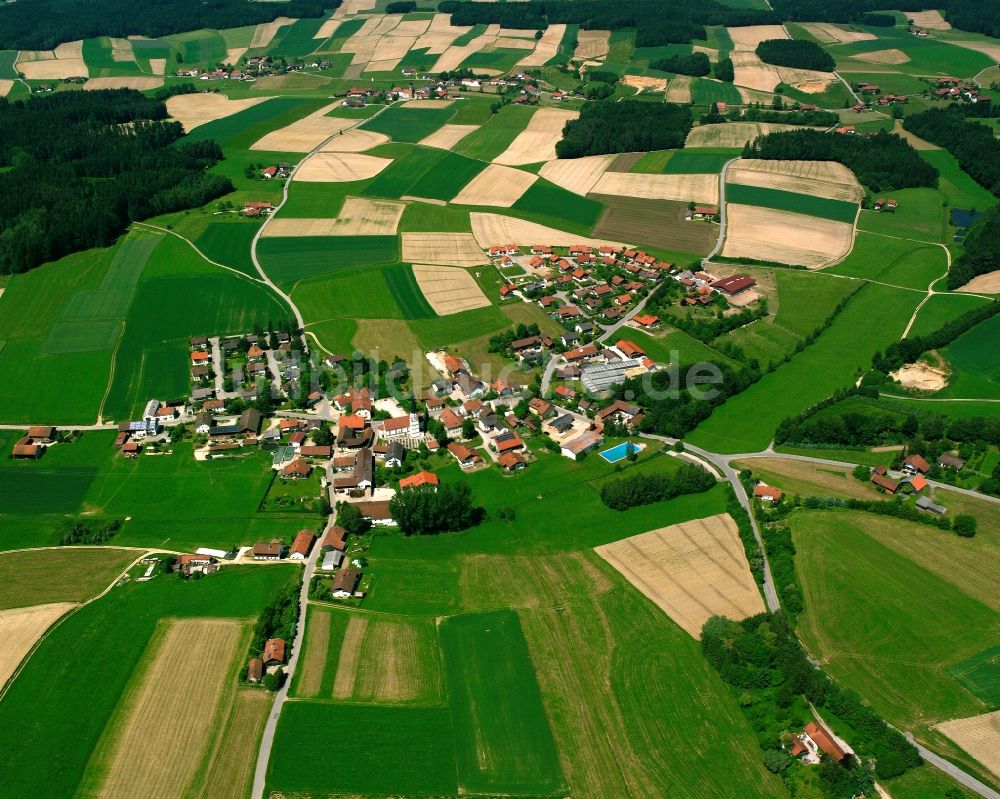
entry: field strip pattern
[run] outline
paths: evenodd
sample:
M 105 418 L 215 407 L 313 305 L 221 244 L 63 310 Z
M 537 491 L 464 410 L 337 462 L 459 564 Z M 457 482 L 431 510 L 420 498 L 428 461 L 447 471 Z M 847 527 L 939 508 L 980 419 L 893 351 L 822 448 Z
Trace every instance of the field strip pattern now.
M 354 695 L 355 701 L 378 703 L 387 702 L 441 701 L 440 666 L 436 631 L 431 623 L 377 618 L 368 623 L 364 638 L 359 647 L 360 661 L 365 664 L 356 677 Z
M 391 159 L 350 152 L 317 152 L 299 166 L 294 175 L 293 181 L 314 182 L 349 182 L 362 180 L 374 177 L 380 173 L 392 163 Z
M 235 114 L 260 103 L 272 99 L 271 97 L 254 97 L 236 100 L 229 98 L 221 94 L 208 92 L 172 96 L 166 100 L 166 106 L 170 117 L 180 122 L 187 133 L 201 125 Z
M 405 203 L 359 198 L 346 198 L 337 218 L 289 218 L 275 217 L 263 231 L 262 237 L 352 236 L 369 235 L 395 235 L 405 207 Z
M 331 618 L 330 613 L 318 611 L 315 607 L 309 607 L 305 639 L 306 643 L 306 651 L 302 663 L 297 692 L 299 696 L 306 698 L 319 696 L 326 664 L 330 638 Z
M 330 137 L 346 128 L 354 126 L 357 120 L 332 117 L 326 115 L 340 106 L 340 101 L 325 106 L 306 116 L 282 128 L 268 133 L 251 145 L 250 149 L 274 152 L 286 152 L 305 153 L 311 151 Z
M 569 191 L 585 196 L 590 192 L 601 177 L 610 167 L 617 155 L 607 155 L 585 156 L 580 158 L 555 160 L 546 162 L 541 169 L 539 175 L 549 181 Z
M 352 616 L 347 626 L 342 645 L 333 687 L 333 697 L 339 699 L 347 699 L 353 695 L 358 673 L 360 658 L 361 644 L 365 636 L 368 620 L 365 616 Z
M 578 118 L 580 112 L 560 109 L 542 108 L 534 113 L 525 129 L 518 134 L 505 151 L 494 159 L 495 163 L 513 166 L 518 166 L 556 159 L 555 145 L 561 138 L 563 128 L 567 122 Z
M 469 134 L 479 129 L 479 125 L 446 124 L 419 142 L 420 145 L 450 150 Z
M 725 513 L 648 532 L 596 548 L 596 552 L 616 569 L 694 638 L 699 638 L 702 626 L 711 616 L 722 615 L 737 620 L 765 611 L 763 600 L 747 564 L 735 522 Z
M 414 264 L 412 268 L 414 276 L 421 291 L 433 310 L 440 316 L 456 313 L 467 310 L 489 306 L 490 302 L 483 293 L 473 277 L 463 268 L 447 266 Z
M 402 258 L 403 262 L 448 266 L 475 266 L 490 263 L 478 241 L 478 237 L 468 233 L 430 233 L 401 233 L 402 247 Z
M 648 199 L 690 201 L 717 205 L 719 201 L 719 180 L 717 174 L 656 174 L 607 172 L 593 185 L 592 193 Z
M 538 178 L 532 173 L 506 166 L 495 164 L 491 164 L 480 172 L 452 199 L 452 203 L 462 205 L 512 207 L 535 182 Z
M 204 752 L 211 743 L 228 682 L 233 679 L 233 668 L 245 630 L 243 622 L 223 619 L 185 619 L 166 622 L 166 629 L 156 635 L 146 654 L 152 653 L 152 660 L 142 672 L 139 684 L 131 687 L 122 700 L 119 723 L 108 728 L 107 738 L 98 749 L 107 759 L 97 796 L 107 799 L 131 799 L 138 795 L 152 799 L 180 795 L 195 777 Z
M 727 183 L 767 188 L 836 200 L 858 203 L 863 198 L 864 190 L 852 172 L 845 165 L 832 161 L 811 161 L 739 159 L 730 165 L 726 173 Z
M 0 611 L 0 637 L 6 643 L 0 651 L 0 688 L 2 688 L 18 668 L 21 662 L 51 625 L 63 615 L 77 606 L 75 603 L 61 602 Z
M 571 246 L 578 243 L 597 247 L 606 244 L 622 247 L 626 245 L 620 242 L 584 237 L 518 218 L 489 213 L 473 212 L 470 215 L 472 234 L 482 249 L 487 249 L 492 246 L 512 243 L 522 246 L 530 246 L 543 243 L 552 246 Z M 403 234 L 405 252 L 405 239 L 407 234 Z

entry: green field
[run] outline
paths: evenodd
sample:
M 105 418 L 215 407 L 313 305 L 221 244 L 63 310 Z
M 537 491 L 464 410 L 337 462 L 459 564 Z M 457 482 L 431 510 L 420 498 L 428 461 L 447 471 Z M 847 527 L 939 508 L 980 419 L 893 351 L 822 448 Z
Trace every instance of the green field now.
M 726 184 L 726 202 L 736 203 L 793 212 L 841 222 L 853 224 L 858 208 L 856 203 L 755 186 L 739 184 Z
M 225 59 L 227 52 L 226 40 L 218 31 L 204 29 L 165 37 L 161 41 L 168 43 L 182 54 L 184 64 L 192 66 L 211 67 Z
M 986 704 L 989 710 L 995 710 L 1000 708 L 1000 645 L 995 645 L 959 663 L 955 664 L 949 669 L 949 673 L 972 693 Z
M 994 316 L 966 332 L 940 351 L 942 355 L 954 370 L 947 387 L 941 395 L 946 396 L 987 398 L 991 399 L 1000 397 L 1000 368 L 997 363 L 996 353 L 1000 347 L 1000 316 Z
M 775 429 L 783 418 L 797 414 L 813 403 L 850 384 L 861 371 L 869 368 L 872 353 L 898 338 L 921 297 L 918 293 L 871 284 L 860 290 L 826 330 L 802 352 L 720 407 L 687 437 L 692 443 L 714 451 L 733 452 L 757 451 L 767 446 Z M 862 330 L 866 331 L 863 340 L 857 333 Z
M 267 790 L 306 796 L 326 796 L 331 788 L 354 795 L 455 796 L 457 790 L 454 747 L 449 710 L 443 707 L 386 707 L 308 702 L 291 702 L 282 711 L 268 768 Z M 335 744 L 337 756 L 332 756 L 330 747 Z
M 302 281 L 294 288 L 293 297 L 307 321 L 324 321 L 336 318 L 358 319 L 426 319 L 436 317 L 417 285 L 409 264 L 395 264 L 381 267 L 360 267 Z
M 99 548 L 95 547 L 68 547 L 56 550 L 41 550 L 3 553 L 0 557 L 0 579 L 5 587 L 4 595 L 0 602 L 0 610 L 58 602 L 84 602 L 96 596 L 133 561 L 142 554 L 141 550 Z
M 217 262 L 237 269 L 256 278 L 258 276 L 250 255 L 251 242 L 261 226 L 256 222 L 231 221 L 229 222 L 210 222 L 194 241 L 197 247 L 209 258 Z
M 16 60 L 19 52 L 15 50 L 0 50 L 0 79 L 18 79 L 18 73 L 14 66 Z
M 362 193 L 367 196 L 395 199 L 405 196 L 412 196 L 442 200 L 450 200 L 487 165 L 481 162 L 452 152 L 437 149 L 403 146 L 406 148 L 394 162 L 369 183 Z
M 536 108 L 511 104 L 504 107 L 478 130 L 463 138 L 454 149 L 455 152 L 480 160 L 489 161 L 503 153 L 517 136 L 527 125 Z
M 681 174 L 720 173 L 725 163 L 734 158 L 739 157 L 741 150 L 733 148 L 697 148 L 699 149 L 673 151 L 673 154 L 660 171 L 669 174 Z M 633 172 L 645 170 L 633 168 Z M 648 157 L 656 154 L 651 152 Z
M 697 106 L 707 106 L 719 101 L 729 104 L 740 105 L 743 101 L 738 89 L 733 84 L 702 78 L 694 78 L 691 83 L 691 103 Z
M 216 140 L 225 150 L 234 149 L 247 149 L 255 142 L 268 133 L 286 126 L 302 118 L 329 103 L 327 99 L 314 99 L 295 97 L 276 97 L 226 117 L 199 126 L 185 137 L 185 141 Z
M 945 274 L 947 267 L 947 256 L 943 248 L 936 245 L 863 232 L 859 232 L 855 239 L 855 244 L 850 254 L 840 263 L 828 269 L 829 273 L 873 280 L 923 291 L 933 282 Z
M 934 294 L 922 307 L 911 330 L 911 335 L 917 336 L 931 333 L 950 321 L 957 318 L 966 312 L 980 305 L 987 300 L 972 296 L 960 294 Z
M 453 109 L 447 105 L 441 108 L 410 108 L 404 105 L 397 105 L 389 108 L 373 119 L 362 124 L 360 128 L 383 134 L 398 142 L 415 143 L 420 141 L 436 131 L 449 120 L 453 113 Z
M 337 218 L 346 197 L 361 195 L 365 187 L 369 184 L 370 180 L 339 183 L 315 183 L 295 181 L 291 184 L 287 202 L 281 207 L 280 218 Z
M 572 193 L 543 179 L 538 179 L 514 205 L 513 209 L 527 218 L 538 220 L 561 228 L 568 225 L 589 231 L 597 221 L 604 209 L 603 204 L 595 200 Z
M 860 692 L 882 716 L 905 729 L 929 726 L 944 719 L 963 718 L 985 712 L 986 707 L 949 673 L 949 667 L 981 653 L 1000 634 L 1000 613 L 965 594 L 960 586 L 884 544 L 867 530 L 888 524 L 902 530 L 919 526 L 912 523 L 878 518 L 862 513 L 834 512 L 804 512 L 791 518 L 797 552 L 796 565 L 805 594 L 805 610 L 799 621 L 799 632 L 811 654 L 824 660 L 827 671 L 846 686 Z
M 42 641 L 0 704 L 0 781 L 11 796 L 74 797 L 88 761 L 160 619 L 168 618 L 214 617 L 251 618 L 257 615 L 275 592 L 299 577 L 299 570 L 290 567 L 260 568 L 233 566 L 199 582 L 161 576 L 145 584 L 129 583 L 74 613 Z M 95 657 L 93 653 L 113 653 L 113 657 Z
M 858 221 L 858 229 L 879 233 L 934 242 L 947 242 L 947 210 L 941 193 L 934 189 L 905 189 L 892 194 L 899 204 L 897 210 L 891 213 L 863 210 Z
M 332 697 L 336 671 L 336 666 L 349 620 L 351 614 L 314 603 L 308 605 L 306 616 L 302 621 L 306 626 L 302 656 L 299 663 L 309 662 L 312 657 L 321 657 L 324 666 L 317 697 Z M 325 647 L 310 631 L 309 627 L 319 615 L 329 616 L 328 624 L 329 632 Z M 310 698 L 302 692 L 301 687 L 303 675 L 307 669 L 301 664 L 296 670 L 290 691 L 291 697 Z M 313 649 L 322 649 L 318 653 Z
M 565 793 L 564 782 L 525 640 L 516 613 L 510 610 L 448 618 L 440 626 L 456 741 L 459 783 L 463 792 L 474 794 L 523 794 L 533 796 Z
M 970 49 L 958 47 L 930 37 L 921 39 L 913 36 L 904 28 L 860 27 L 859 29 L 873 33 L 878 39 L 838 45 L 823 45 L 825 49 L 835 58 L 838 68 L 849 72 L 870 69 L 872 64 L 853 57 L 887 49 L 900 49 L 907 55 L 909 60 L 902 64 L 894 65 L 886 71 L 912 75 L 928 75 L 945 74 L 968 78 L 994 63 L 988 56 Z
M 288 59 L 303 57 L 317 50 L 322 41 L 315 39 L 315 34 L 323 23 L 324 19 L 299 19 L 290 24 L 279 29 L 278 33 L 267 49 L 268 54 L 274 57 L 283 56 Z
M 960 168 L 954 156 L 946 150 L 919 150 L 920 156 L 938 169 L 940 174 L 938 188 L 950 207 L 957 208 L 984 210 L 996 204 L 998 200 L 986 189 L 982 187 Z
M 312 237 L 274 237 L 262 238 L 258 244 L 258 257 L 271 279 L 283 286 L 289 286 L 305 278 L 329 274 L 364 266 L 396 262 L 399 256 L 399 246 L 397 236 L 316 236 Z
M 135 61 L 117 61 L 113 59 L 111 42 L 108 37 L 84 39 L 82 46 L 82 56 L 88 68 L 89 77 L 106 77 L 126 75 L 130 76 L 143 74 Z

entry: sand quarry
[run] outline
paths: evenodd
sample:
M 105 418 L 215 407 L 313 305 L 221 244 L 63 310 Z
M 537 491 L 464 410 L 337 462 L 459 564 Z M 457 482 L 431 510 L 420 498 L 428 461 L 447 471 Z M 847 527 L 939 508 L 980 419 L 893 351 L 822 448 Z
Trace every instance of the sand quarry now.
M 372 199 L 349 197 L 345 201 L 337 218 L 283 218 L 279 216 L 272 219 L 263 230 L 262 237 L 300 236 L 396 235 L 399 221 L 405 209 L 405 203 Z
M 797 213 L 747 205 L 728 203 L 727 208 L 727 234 L 722 253 L 724 257 L 743 258 L 804 266 L 813 269 L 825 266 L 846 256 L 853 245 L 854 225 Z
M 232 100 L 224 95 L 216 93 L 197 93 L 193 94 L 177 95 L 166 99 L 166 106 L 170 117 L 180 122 L 188 133 L 199 126 L 239 112 L 271 98 L 265 97 L 256 97 L 237 100 Z
M 6 645 L 0 650 L 0 688 L 15 673 L 23 659 L 27 656 L 36 643 L 53 623 L 77 605 L 73 603 L 54 603 L 0 611 L 0 633 Z
M 594 193 L 626 197 L 662 200 L 691 201 L 715 205 L 719 203 L 719 176 L 715 174 L 654 174 L 605 172 L 596 183 L 592 189 Z
M 964 750 L 990 770 L 992 774 L 1000 778 L 1000 710 L 969 718 L 950 721 L 937 725 L 937 729 L 960 746 Z
M 69 77 L 89 77 L 88 68 L 82 56 L 82 41 L 75 41 L 61 44 L 53 50 L 37 51 L 21 51 L 18 55 L 14 68 L 28 79 L 43 80 L 56 80 Z
M 490 263 L 472 233 L 432 233 L 401 233 L 402 247 L 401 260 L 405 262 L 432 265 L 455 266 L 476 266 Z
M 864 197 L 864 190 L 852 172 L 845 165 L 831 161 L 761 160 L 739 159 L 728 168 L 726 178 L 728 183 L 754 186 L 858 203 Z
M 482 292 L 472 275 L 463 268 L 450 266 L 414 264 L 412 270 L 420 289 L 435 312 L 440 316 L 447 315 L 490 305 L 489 301 Z
M 890 372 L 890 377 L 895 380 L 904 388 L 930 392 L 936 392 L 946 387 L 948 383 L 948 373 L 945 369 L 920 362 L 905 365 L 895 372 Z
M 367 179 L 376 176 L 392 163 L 392 159 L 383 158 L 357 153 L 320 152 L 313 155 L 299 166 L 294 175 L 293 180 L 308 182 L 347 182 Z
M 587 244 L 595 247 L 607 244 L 620 247 L 628 246 L 624 243 L 605 239 L 592 239 L 525 220 L 491 213 L 471 212 L 470 219 L 474 238 L 480 248 L 484 249 L 501 244 L 514 243 L 520 246 L 530 246 L 534 244 L 545 244 L 551 246 L 567 247 L 576 244 Z M 403 260 L 410 260 L 405 255 L 405 236 L 415 234 L 404 234 L 404 253 Z
M 989 294 L 1000 294 L 1000 270 L 979 275 L 963 286 L 958 289 L 958 291 L 967 293 L 974 292 Z
M 736 525 L 727 513 L 657 529 L 597 548 L 594 550 L 694 638 L 699 639 L 703 624 L 712 616 L 721 614 L 736 621 L 763 612 L 765 608 L 759 590 L 747 563 Z
M 588 194 L 601 177 L 610 167 L 617 155 L 607 155 L 585 156 L 580 158 L 549 161 L 540 170 L 539 175 L 553 183 L 572 192 L 582 195 Z
M 519 133 L 506 150 L 494 159 L 495 163 L 513 166 L 518 166 L 556 159 L 555 145 L 562 138 L 562 130 L 566 123 L 579 117 L 579 112 L 559 109 L 542 108 L 536 111 L 523 131 Z
M 692 128 L 685 142 L 685 147 L 741 147 L 748 142 L 769 133 L 796 130 L 809 129 L 802 126 L 794 126 L 775 123 L 743 122 L 729 122 L 720 124 L 702 125 Z
M 500 207 L 512 207 L 536 181 L 537 176 L 529 172 L 497 164 L 490 164 L 470 181 L 452 200 L 452 203 L 462 205 L 476 205 Z
M 422 145 L 441 149 L 450 150 L 455 146 L 464 138 L 474 131 L 479 129 L 479 125 L 446 124 L 436 131 L 418 143 Z
M 622 83 L 627 86 L 637 89 L 637 94 L 645 90 L 657 92 L 666 90 L 668 83 L 667 79 L 663 78 L 626 74 L 622 79 Z

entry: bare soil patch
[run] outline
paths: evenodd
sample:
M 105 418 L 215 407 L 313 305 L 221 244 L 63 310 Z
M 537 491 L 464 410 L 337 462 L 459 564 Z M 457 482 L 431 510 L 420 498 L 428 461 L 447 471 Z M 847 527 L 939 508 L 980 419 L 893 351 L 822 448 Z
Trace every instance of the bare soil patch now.
M 166 59 L 150 59 L 149 62 L 151 71 L 157 75 L 164 75 L 166 67 Z
M 237 620 L 214 619 L 185 619 L 169 621 L 155 634 L 145 657 L 152 657 L 139 682 L 129 689 L 116 713 L 119 723 L 107 726 L 111 733 L 103 739 L 95 758 L 105 764 L 98 796 L 129 799 L 138 795 L 151 797 L 181 795 L 196 776 L 201 762 L 214 737 L 228 687 L 231 683 L 241 641 L 245 640 L 245 625 Z
M 865 192 L 852 172 L 845 165 L 831 161 L 809 161 L 740 159 L 729 166 L 726 175 L 727 182 L 731 183 L 768 188 L 851 202 L 860 202 Z
M 666 91 L 669 81 L 665 78 L 627 74 L 622 79 L 622 84 L 635 88 L 639 91 L 647 90 L 652 91 Z M 690 84 L 690 78 L 687 83 Z
M 594 229 L 595 235 L 623 241 L 638 241 L 668 250 L 691 253 L 697 255 L 708 255 L 718 238 L 719 225 L 700 220 L 686 221 L 687 202 L 656 200 L 593 194 L 593 198 L 605 204 L 606 208 Z
M 550 161 L 545 164 L 539 172 L 540 176 L 559 186 L 577 194 L 585 195 L 591 191 L 598 180 L 619 156 L 613 155 L 597 155 L 571 159 L 565 159 Z
M 608 55 L 610 31 L 604 30 L 581 30 L 578 34 L 576 47 L 573 58 L 579 60 L 584 60 L 598 58 Z
M 516 166 L 552 160 L 556 158 L 555 145 L 561 138 L 563 128 L 567 122 L 579 118 L 579 112 L 559 109 L 541 108 L 534 113 L 525 129 L 517 136 L 506 150 L 494 159 L 495 163 Z
M 392 163 L 392 159 L 381 158 L 358 153 L 343 153 L 321 152 L 315 154 L 299 167 L 293 179 L 308 182 L 345 182 L 362 180 L 376 176 Z
M 305 655 L 301 663 L 301 673 L 297 687 L 297 695 L 307 698 L 316 697 L 320 694 L 323 675 L 326 668 L 329 642 L 331 618 L 329 612 L 319 611 L 314 606 L 309 609 L 307 619 Z
M 694 201 L 700 203 L 719 204 L 719 176 L 715 174 L 656 174 L 605 172 L 593 187 L 593 193 L 650 199 Z
M 187 132 L 209 122 L 232 115 L 271 98 L 265 97 L 252 97 L 233 101 L 224 95 L 215 93 L 197 93 L 173 96 L 167 99 L 166 106 L 171 117 L 180 122 Z
M 471 133 L 480 127 L 477 125 L 469 125 L 447 124 L 436 131 L 419 142 L 420 145 L 450 150 L 464 138 Z
M 121 77 L 101 77 L 88 79 L 83 88 L 87 90 L 116 89 L 126 88 L 140 90 L 145 90 L 157 88 L 163 85 L 164 81 L 162 77 L 128 76 Z
M 6 643 L 0 651 L 0 689 L 4 686 L 36 643 L 54 622 L 77 605 L 73 603 L 64 602 L 39 605 L 0 611 L 0 637 Z
M 916 27 L 934 30 L 950 30 L 951 26 L 942 16 L 940 10 L 927 10 L 916 12 L 904 12 L 906 17 L 913 22 Z
M 441 316 L 490 305 L 490 301 L 484 295 L 472 275 L 463 268 L 435 265 L 420 265 L 414 264 L 412 270 L 417 282 L 426 299 L 436 313 Z
M 361 644 L 365 636 L 368 623 L 368 618 L 361 616 L 352 616 L 349 621 L 341 648 L 333 689 L 334 698 L 343 699 L 350 698 L 353 694 L 359 667 Z
M 473 236 L 480 247 L 484 249 L 500 244 L 513 243 L 523 246 L 542 243 L 552 246 L 568 246 L 579 243 L 594 246 L 605 244 L 625 246 L 622 242 L 584 237 L 521 219 L 489 213 L 471 212 L 470 217 Z M 403 234 L 405 247 L 405 241 L 408 234 Z M 404 255 L 403 260 L 411 260 Z
M 896 65 L 906 63 L 910 61 L 910 57 L 904 52 L 898 49 L 889 49 L 863 53 L 859 53 L 852 56 L 852 59 L 870 63 Z
M 824 266 L 845 256 L 852 247 L 854 230 L 853 225 L 796 213 L 753 206 L 729 203 L 727 207 L 727 233 L 722 255 L 728 257 L 745 258 L 818 268 Z
M 947 386 L 949 373 L 946 369 L 921 362 L 905 365 L 895 372 L 890 372 L 890 377 L 899 382 L 902 387 L 917 390 L 931 392 L 939 391 Z
M 475 266 L 489 263 L 474 235 L 469 233 L 401 233 L 403 262 L 451 266 Z
M 452 204 L 504 207 L 511 207 L 517 202 L 538 178 L 535 174 L 499 164 L 490 164 L 473 178 L 452 200 Z
M 694 638 L 699 638 L 704 622 L 713 615 L 723 615 L 736 621 L 764 611 L 763 599 L 747 563 L 735 523 L 727 513 L 675 525 L 634 536 L 611 544 L 597 547 L 595 551 L 619 571 L 638 589 Z
M 789 38 L 788 33 L 782 25 L 759 25 L 757 26 L 729 27 L 727 30 L 733 42 L 734 50 L 741 51 L 754 51 L 762 41 L 768 40 Z
M 964 750 L 981 763 L 995 776 L 1000 778 L 1000 710 L 983 715 L 950 721 L 937 725 L 937 729 L 960 746 Z
M 959 292 L 996 294 L 1000 293 L 1000 270 L 979 275 L 963 286 L 957 289 Z

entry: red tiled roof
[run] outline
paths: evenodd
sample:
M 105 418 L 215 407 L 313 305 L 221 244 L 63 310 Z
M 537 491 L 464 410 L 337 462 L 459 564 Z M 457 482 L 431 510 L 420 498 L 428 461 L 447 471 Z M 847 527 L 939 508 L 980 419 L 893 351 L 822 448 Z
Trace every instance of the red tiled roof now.
M 267 641 L 264 648 L 263 659 L 265 663 L 274 662 L 285 663 L 285 653 L 286 645 L 284 639 L 278 638 L 274 638 Z
M 805 726 L 805 732 L 817 745 L 823 752 L 839 763 L 847 755 L 834 740 L 829 732 L 821 726 L 814 722 L 811 722 Z
M 399 489 L 420 487 L 426 485 L 431 485 L 435 486 L 439 485 L 439 478 L 434 472 L 426 471 L 420 471 L 413 475 L 404 478 L 399 481 Z
M 311 548 L 315 540 L 315 536 L 313 532 L 309 530 L 301 530 L 295 537 L 291 546 L 290 553 L 300 554 L 305 557 Z

